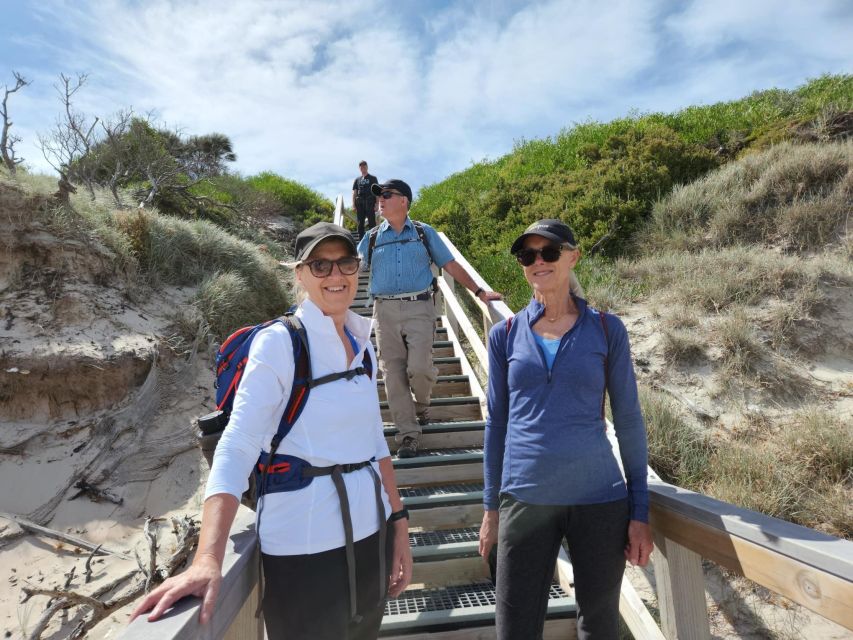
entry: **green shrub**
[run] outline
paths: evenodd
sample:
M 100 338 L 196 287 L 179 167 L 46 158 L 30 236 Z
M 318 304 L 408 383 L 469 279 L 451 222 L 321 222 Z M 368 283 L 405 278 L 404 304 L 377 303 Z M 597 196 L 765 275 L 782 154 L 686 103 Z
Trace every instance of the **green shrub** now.
M 291 218 L 307 227 L 321 220 L 331 221 L 334 210 L 332 203 L 316 192 L 304 185 L 296 181 L 281 177 L 271 172 L 263 172 L 246 179 L 249 184 L 261 192 L 270 196 L 277 205 L 279 214 Z

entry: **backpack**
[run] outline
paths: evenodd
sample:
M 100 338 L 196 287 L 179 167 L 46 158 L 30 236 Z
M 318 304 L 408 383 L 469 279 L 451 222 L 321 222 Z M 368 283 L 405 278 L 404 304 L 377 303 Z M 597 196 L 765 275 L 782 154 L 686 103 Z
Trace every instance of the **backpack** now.
M 231 334 L 222 344 L 216 353 L 215 366 L 216 410 L 197 419 L 199 445 L 209 465 L 212 466 L 215 448 L 229 420 L 235 396 L 244 372 L 252 342 L 259 332 L 275 323 L 280 322 L 287 328 L 292 344 L 295 368 L 292 388 L 277 430 L 271 441 L 269 454 L 262 452 L 249 479 L 249 489 L 243 494 L 242 503 L 254 510 L 262 492 L 258 488 L 268 487 L 270 480 L 275 484 L 273 491 L 287 491 L 299 489 L 311 482 L 301 478 L 301 460 L 292 456 L 277 455 L 276 451 L 301 414 L 312 388 L 340 379 L 350 380 L 359 375 L 373 376 L 373 363 L 366 348 L 361 366 L 342 372 L 329 374 L 312 380 L 307 332 L 299 319 L 289 314 L 257 325 L 244 327 Z M 269 472 L 276 474 L 271 478 L 266 477 Z M 274 464 L 267 464 L 271 458 Z
M 593 310 L 599 317 L 608 348 L 608 355 L 605 356 L 603 365 L 604 367 L 605 383 L 601 404 L 601 415 L 603 421 L 606 417 L 606 408 L 607 382 L 609 374 L 608 362 L 609 352 L 609 335 L 604 312 L 593 309 Z M 514 316 L 509 316 L 506 321 L 506 336 L 508 341 L 511 327 Z

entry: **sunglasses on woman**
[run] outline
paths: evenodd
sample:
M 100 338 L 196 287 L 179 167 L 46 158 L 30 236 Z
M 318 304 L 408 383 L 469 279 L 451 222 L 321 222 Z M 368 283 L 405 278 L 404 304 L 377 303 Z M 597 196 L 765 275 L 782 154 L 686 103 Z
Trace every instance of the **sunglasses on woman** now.
M 346 256 L 333 261 L 328 259 L 317 259 L 302 263 L 308 266 L 313 276 L 320 278 L 328 277 L 332 271 L 333 265 L 337 265 L 340 272 L 344 275 L 352 275 L 359 269 L 360 257 L 350 256 Z
M 563 245 L 547 245 L 539 249 L 531 249 L 527 248 L 518 250 L 515 254 L 517 261 L 523 266 L 531 266 L 536 260 L 536 256 L 541 256 L 544 262 L 555 262 L 559 260 L 562 251 L 567 248 Z
M 389 191 L 382 191 L 381 194 L 382 199 L 387 200 L 395 196 L 403 196 L 403 194 L 397 192 Z

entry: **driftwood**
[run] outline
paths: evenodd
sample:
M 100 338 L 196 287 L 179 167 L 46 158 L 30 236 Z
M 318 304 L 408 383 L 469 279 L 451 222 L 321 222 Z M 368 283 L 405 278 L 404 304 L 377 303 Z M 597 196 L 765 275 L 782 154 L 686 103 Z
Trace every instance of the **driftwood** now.
M 20 516 L 8 513 L 0 512 L 0 516 L 15 523 L 24 530 L 32 533 L 59 540 L 83 549 L 91 551 L 98 555 L 112 555 L 127 560 L 132 560 L 133 558 L 120 552 L 111 550 L 87 541 L 83 539 L 38 525 Z
M 717 420 L 720 415 L 712 410 L 707 410 L 697 404 L 676 390 L 668 386 L 656 383 L 653 387 L 668 394 L 681 403 L 696 416 L 703 420 Z
M 93 501 L 97 503 L 104 501 L 110 502 L 117 505 L 123 505 L 123 498 L 118 498 L 114 496 L 106 490 L 97 487 L 91 484 L 86 479 L 81 479 L 73 486 L 79 491 L 68 499 L 73 500 L 84 494 Z
M 96 552 L 100 549 L 100 545 L 95 549 L 91 551 L 85 563 L 84 568 L 84 577 L 85 583 L 89 583 L 92 575 L 91 564 Z
M 30 597 L 41 595 L 56 599 L 45 612 L 28 640 L 40 640 L 42 634 L 47 627 L 53 615 L 60 611 L 76 606 L 85 606 L 91 610 L 91 616 L 81 621 L 71 632 L 68 638 L 72 639 L 81 638 L 111 613 L 131 603 L 145 593 L 152 582 L 159 583 L 172 575 L 185 564 L 198 542 L 199 530 L 198 523 L 187 515 L 180 519 L 172 518 L 173 532 L 177 539 L 177 546 L 175 551 L 163 565 L 150 569 L 150 576 L 146 570 L 135 570 L 98 589 L 91 596 L 64 589 L 22 588 L 25 603 Z M 140 573 L 145 576 L 145 580 L 138 580 L 124 595 L 104 601 L 99 598 Z M 146 538 L 150 533 L 150 517 L 146 522 Z

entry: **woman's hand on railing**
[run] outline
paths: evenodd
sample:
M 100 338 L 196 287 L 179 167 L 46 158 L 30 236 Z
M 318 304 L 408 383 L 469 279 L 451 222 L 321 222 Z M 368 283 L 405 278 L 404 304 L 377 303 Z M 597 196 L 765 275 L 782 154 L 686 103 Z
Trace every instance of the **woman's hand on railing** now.
M 628 530 L 628 543 L 625 548 L 625 558 L 632 565 L 646 566 L 654 547 L 650 524 L 634 520 L 630 520 Z
M 393 552 L 389 575 L 389 585 L 388 592 L 390 597 L 394 598 L 404 591 L 411 581 L 412 576 L 413 562 L 408 530 L 408 519 L 403 518 L 393 523 Z
M 499 510 L 485 510 L 479 534 L 479 553 L 482 558 L 487 561 L 492 548 L 497 543 L 499 523 Z
M 186 596 L 194 595 L 203 599 L 200 614 L 200 622 L 204 624 L 210 620 L 213 614 L 222 579 L 220 566 L 216 559 L 209 556 L 197 556 L 189 569 L 183 573 L 169 578 L 145 597 L 132 613 L 130 622 L 140 615 L 150 610 L 148 618 L 149 622 L 157 621 L 175 602 Z

